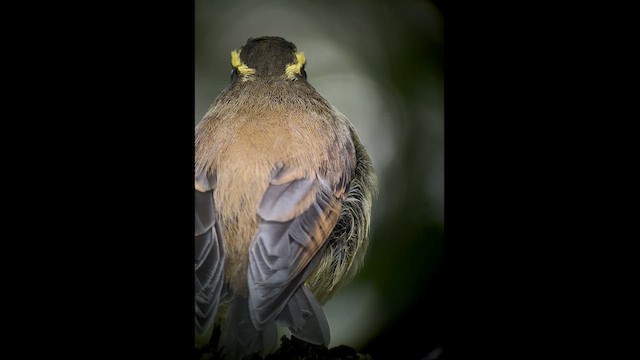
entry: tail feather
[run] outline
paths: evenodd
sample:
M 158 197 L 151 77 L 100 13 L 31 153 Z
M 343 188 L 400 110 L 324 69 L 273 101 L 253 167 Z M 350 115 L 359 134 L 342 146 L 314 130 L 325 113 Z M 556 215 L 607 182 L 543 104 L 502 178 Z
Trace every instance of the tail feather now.
M 233 360 L 237 359 L 241 359 L 246 356 L 258 353 L 264 356 L 274 350 L 277 343 L 277 329 L 274 321 L 269 322 L 264 325 L 262 329 L 256 329 L 250 317 L 248 303 L 247 299 L 236 294 L 231 302 L 227 315 L 222 324 L 221 333 L 221 337 L 218 345 L 219 351 L 223 354 L 225 359 Z

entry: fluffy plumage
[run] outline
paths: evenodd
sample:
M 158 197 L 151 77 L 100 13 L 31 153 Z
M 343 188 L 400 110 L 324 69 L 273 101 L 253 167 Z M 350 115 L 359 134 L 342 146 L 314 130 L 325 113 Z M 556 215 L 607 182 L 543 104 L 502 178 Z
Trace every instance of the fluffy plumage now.
M 348 120 L 319 95 L 307 81 L 304 71 L 304 56 L 297 52 L 295 45 L 281 38 L 265 37 L 251 40 L 233 55 L 234 75 L 232 82 L 219 96 L 195 130 L 196 250 L 196 337 L 200 344 L 207 341 L 216 320 L 221 321 L 220 349 L 231 359 L 255 352 L 268 353 L 275 345 L 276 325 L 289 327 L 294 336 L 315 344 L 328 344 L 330 337 L 328 324 L 321 306 L 332 294 L 353 277 L 363 259 L 367 243 L 372 195 L 375 191 L 376 181 L 369 157 Z

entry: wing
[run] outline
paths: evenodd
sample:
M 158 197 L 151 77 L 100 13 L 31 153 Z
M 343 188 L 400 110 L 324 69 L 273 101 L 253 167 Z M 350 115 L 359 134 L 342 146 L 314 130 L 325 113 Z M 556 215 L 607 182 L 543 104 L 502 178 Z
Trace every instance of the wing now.
M 319 302 L 323 304 L 327 302 L 335 292 L 350 281 L 361 267 L 368 245 L 372 200 L 377 191 L 377 177 L 373 168 L 371 160 L 353 128 L 350 129 L 354 141 L 356 161 L 355 171 L 344 200 L 339 220 L 330 235 L 325 254 L 318 266 L 323 270 L 314 273 L 305 283 L 313 292 Z
M 218 222 L 216 222 L 216 210 L 213 192 L 214 177 L 204 177 L 198 182 L 195 191 L 195 313 L 195 327 L 196 341 L 200 346 L 208 344 L 213 328 L 215 316 L 220 299 L 224 261 L 224 248 Z
M 288 169 L 281 169 L 273 178 L 259 206 L 258 213 L 261 221 L 257 232 L 250 246 L 248 275 L 250 316 L 255 328 L 260 329 L 266 324 L 276 319 L 290 328 L 294 334 L 310 342 L 317 343 L 328 343 L 329 336 L 327 323 L 322 310 L 310 291 L 301 286 L 313 270 L 319 258 L 319 251 L 325 246 L 328 236 L 336 224 L 341 208 L 341 197 L 344 189 L 321 178 L 308 178 Z M 307 321 L 300 318 L 302 314 L 315 321 Z M 303 328 L 303 323 L 315 327 L 315 329 Z M 278 317 L 286 307 L 287 311 Z

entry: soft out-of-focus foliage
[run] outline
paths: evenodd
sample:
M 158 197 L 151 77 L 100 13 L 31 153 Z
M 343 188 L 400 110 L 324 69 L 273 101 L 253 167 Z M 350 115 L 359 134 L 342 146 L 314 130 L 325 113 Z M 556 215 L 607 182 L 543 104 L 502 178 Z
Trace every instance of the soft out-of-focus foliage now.
M 325 97 L 352 121 L 371 156 L 380 180 L 379 195 L 374 204 L 371 241 L 364 268 L 352 283 L 324 306 L 332 328 L 332 346 L 343 344 L 355 347 L 377 349 L 374 342 L 386 340 L 385 330 L 419 308 L 420 312 L 414 314 L 418 326 L 442 326 L 436 322 L 428 323 L 430 318 L 439 318 L 442 309 L 434 305 L 442 302 L 425 303 L 423 309 L 416 303 L 425 297 L 437 298 L 443 295 L 430 289 L 434 272 L 442 263 L 444 216 L 444 112 L 443 69 L 443 20 L 438 8 L 428 1 L 364 1 L 288 1 L 196 0 L 196 23 L 195 124 L 200 120 L 213 100 L 229 81 L 230 51 L 244 44 L 248 38 L 266 35 L 281 36 L 294 43 L 306 54 L 308 81 Z M 426 355 L 432 348 L 413 352 Z

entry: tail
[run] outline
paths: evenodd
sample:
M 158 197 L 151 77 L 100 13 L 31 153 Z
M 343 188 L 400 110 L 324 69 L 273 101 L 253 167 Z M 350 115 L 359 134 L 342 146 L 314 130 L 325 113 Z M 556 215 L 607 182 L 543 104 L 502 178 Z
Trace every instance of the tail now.
M 316 345 L 328 345 L 330 340 L 330 332 L 328 322 L 322 308 L 306 285 L 301 285 L 289 300 L 281 313 L 276 317 L 275 321 L 270 321 L 264 324 L 262 328 L 258 329 L 251 320 L 248 300 L 241 296 L 235 295 L 231 303 L 225 319 L 222 324 L 220 341 L 218 346 L 225 359 L 233 360 L 242 358 L 248 355 L 258 354 L 265 356 L 274 350 L 277 344 L 277 325 L 288 327 L 292 334 L 297 338 Z
M 271 352 L 275 347 L 277 339 L 277 330 L 275 322 L 272 321 L 264 325 L 262 329 L 256 329 L 250 318 L 248 303 L 247 299 L 239 295 L 235 295 L 230 305 L 225 319 L 222 324 L 221 331 L 221 335 L 218 347 L 220 353 L 224 355 L 224 359 L 234 360 L 241 359 L 245 356 L 257 353 L 265 355 Z

